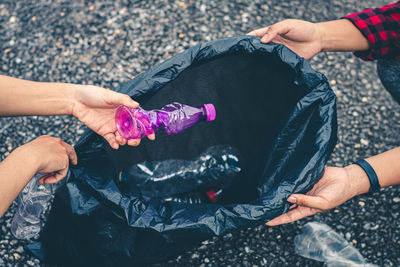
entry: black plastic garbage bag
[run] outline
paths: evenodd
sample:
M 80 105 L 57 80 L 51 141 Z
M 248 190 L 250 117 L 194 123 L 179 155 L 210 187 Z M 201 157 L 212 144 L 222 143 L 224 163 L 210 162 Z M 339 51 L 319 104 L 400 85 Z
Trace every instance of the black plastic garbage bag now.
M 37 250 L 47 262 L 73 266 L 136 266 L 166 260 L 194 247 L 204 240 L 240 229 L 257 226 L 288 210 L 286 199 L 291 193 L 309 191 L 322 174 L 327 160 L 335 145 L 337 132 L 335 97 L 324 75 L 313 70 L 307 62 L 282 45 L 274 44 L 261 44 L 257 37 L 241 36 L 211 42 L 196 46 L 158 65 L 119 87 L 118 91 L 130 95 L 146 109 L 158 108 L 175 101 L 195 106 L 205 103 L 214 103 L 218 116 L 214 122 L 200 123 L 180 134 L 169 136 L 158 133 L 155 141 L 144 140 L 139 147 L 125 147 L 113 151 L 101 137 L 92 132 L 85 135 L 76 146 L 79 162 L 78 166 L 72 166 L 66 185 L 58 192 L 46 225 L 41 235 L 41 248 Z M 118 172 L 142 161 L 173 159 L 193 159 L 212 145 L 228 144 L 238 149 L 242 157 L 242 173 L 228 188 L 218 204 L 194 204 L 163 202 L 160 198 L 145 199 L 136 191 L 126 193 L 117 181 Z

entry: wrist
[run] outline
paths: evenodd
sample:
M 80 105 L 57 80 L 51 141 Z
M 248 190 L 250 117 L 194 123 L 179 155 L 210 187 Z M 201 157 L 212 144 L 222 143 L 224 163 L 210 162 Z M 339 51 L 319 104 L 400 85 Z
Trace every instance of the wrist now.
M 75 103 L 76 103 L 77 95 L 77 91 L 79 90 L 80 86 L 75 84 L 63 83 L 61 83 L 60 86 L 61 87 L 60 89 L 65 93 L 64 98 L 65 96 L 65 114 L 68 115 L 73 115 L 73 111 Z
M 27 143 L 27 144 L 21 146 L 15 149 L 9 156 L 17 158 L 19 162 L 23 162 L 24 167 L 27 167 L 28 169 L 32 169 L 33 173 L 37 173 L 40 169 L 42 164 L 42 161 L 40 155 L 37 155 L 34 148 L 32 148 L 31 143 Z
M 368 177 L 364 170 L 359 166 L 355 164 L 352 164 L 345 167 L 344 168 L 348 175 L 350 184 L 350 189 L 353 194 L 353 197 L 357 195 L 368 193 L 370 188 L 370 182 Z
M 316 27 L 320 33 L 322 51 L 326 52 L 343 51 L 363 51 L 369 49 L 369 42 L 360 31 L 353 23 L 346 19 L 341 19 L 339 20 L 330 21 L 326 22 L 316 23 Z

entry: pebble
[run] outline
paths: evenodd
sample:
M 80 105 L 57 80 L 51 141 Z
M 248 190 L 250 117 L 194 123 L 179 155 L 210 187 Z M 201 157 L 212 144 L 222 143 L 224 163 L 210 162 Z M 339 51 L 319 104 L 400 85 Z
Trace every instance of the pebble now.
M 361 137 L 360 142 L 361 144 L 367 146 L 369 145 L 369 141 L 365 139 L 362 139 Z

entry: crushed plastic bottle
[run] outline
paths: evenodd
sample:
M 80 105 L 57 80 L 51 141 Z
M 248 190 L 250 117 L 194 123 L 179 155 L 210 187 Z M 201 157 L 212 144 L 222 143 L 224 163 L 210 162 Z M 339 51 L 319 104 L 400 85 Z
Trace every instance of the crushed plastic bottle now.
M 37 182 L 43 175 L 36 174 L 19 194 L 17 201 L 18 208 L 12 220 L 11 231 L 14 236 L 19 239 L 28 239 L 36 236 L 41 231 L 43 224 L 41 217 L 50 204 L 52 197 L 56 191 L 63 183 L 64 179 L 56 184 L 46 185 L 41 185 Z
M 212 190 L 208 190 L 206 193 L 200 192 L 192 192 L 184 194 L 177 195 L 164 199 L 164 201 L 169 201 L 181 203 L 194 204 L 211 203 L 215 203 L 219 200 L 219 196 L 222 194 L 223 190 L 224 189 L 220 189 L 216 191 Z
M 359 252 L 359 251 L 348 242 L 340 235 L 333 230 L 326 224 L 315 222 L 309 222 L 304 227 L 302 233 L 296 236 L 294 241 L 296 253 L 304 257 L 327 263 L 327 267 L 362 267 L 375 267 L 377 265 L 369 264 Z
M 181 132 L 194 125 L 198 122 L 203 120 L 208 121 L 213 121 L 216 117 L 216 112 L 213 104 L 204 104 L 199 107 L 194 107 L 187 105 L 174 102 L 163 107 L 159 110 L 152 110 L 148 111 L 141 108 L 132 109 L 125 106 L 120 106 L 117 110 L 115 116 L 115 121 L 117 129 L 120 135 L 126 139 L 139 139 L 152 134 L 160 128 L 163 128 L 168 135 L 176 134 Z
M 120 173 L 119 180 L 129 186 L 139 187 L 144 196 L 155 197 L 166 197 L 181 193 L 192 191 L 200 187 L 205 188 L 223 188 L 229 185 L 236 176 L 240 173 L 241 169 L 238 150 L 228 145 L 218 145 L 210 147 L 196 158 L 192 160 L 173 159 L 158 161 L 147 161 L 133 165 L 126 171 Z

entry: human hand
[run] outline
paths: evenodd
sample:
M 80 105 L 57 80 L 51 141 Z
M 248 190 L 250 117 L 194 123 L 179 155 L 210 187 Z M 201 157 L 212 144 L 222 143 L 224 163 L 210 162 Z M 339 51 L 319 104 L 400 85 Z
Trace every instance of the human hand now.
M 340 205 L 346 201 L 359 194 L 368 192 L 369 186 L 369 181 L 364 171 L 358 165 L 350 165 L 344 168 L 330 167 L 326 167 L 322 177 L 314 186 L 310 191 L 305 194 L 293 194 L 286 200 L 293 204 L 289 211 L 269 221 L 266 225 L 273 226 L 293 222 L 305 217 L 317 214 L 333 208 Z
M 260 37 L 262 43 L 267 43 L 272 42 L 282 44 L 286 46 L 300 56 L 309 59 L 322 51 L 322 34 L 317 24 L 301 20 L 289 19 L 279 22 L 267 27 L 258 29 L 247 34 Z
M 73 147 L 60 139 L 46 135 L 39 137 L 32 141 L 20 147 L 20 151 L 30 156 L 35 162 L 37 173 L 46 174 L 38 180 L 40 184 L 47 184 L 56 183 L 67 175 L 70 160 L 73 165 L 77 165 L 77 156 Z
M 106 139 L 112 148 L 118 149 L 120 145 L 125 145 L 126 143 L 129 145 L 136 146 L 140 144 L 140 139 L 125 140 L 124 138 L 119 135 L 115 125 L 115 112 L 119 105 L 124 105 L 130 108 L 136 108 L 140 105 L 131 99 L 128 95 L 123 94 L 99 87 L 87 85 L 88 86 L 77 86 L 76 91 L 72 114 L 91 129 Z M 153 134 L 147 137 L 152 140 L 155 140 L 155 135 Z

